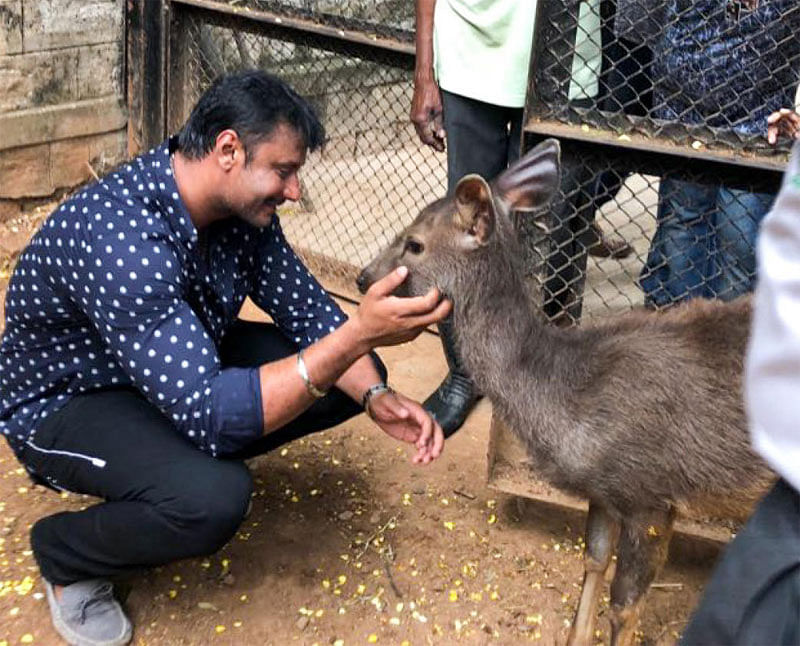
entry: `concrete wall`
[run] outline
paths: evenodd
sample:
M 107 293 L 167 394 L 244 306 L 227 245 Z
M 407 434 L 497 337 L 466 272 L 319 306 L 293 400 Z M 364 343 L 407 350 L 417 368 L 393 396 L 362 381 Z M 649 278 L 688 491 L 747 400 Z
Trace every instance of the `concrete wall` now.
M 0 0 L 0 221 L 12 217 L 33 200 L 46 198 L 83 182 L 91 176 L 90 166 L 101 173 L 125 157 L 127 144 L 125 130 L 127 119 L 124 106 L 124 0 Z

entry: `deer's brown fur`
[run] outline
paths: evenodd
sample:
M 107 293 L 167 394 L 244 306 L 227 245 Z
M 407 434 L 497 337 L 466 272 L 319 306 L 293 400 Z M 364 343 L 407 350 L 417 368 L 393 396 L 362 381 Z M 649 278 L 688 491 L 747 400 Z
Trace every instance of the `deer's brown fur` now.
M 612 588 L 612 643 L 631 644 L 643 595 L 663 563 L 676 510 L 692 509 L 742 518 L 773 476 L 750 448 L 742 397 L 742 371 L 751 315 L 747 296 L 730 303 L 694 300 L 664 312 L 631 311 L 607 322 L 564 330 L 548 325 L 528 296 L 521 262 L 523 255 L 509 214 L 512 208 L 543 209 L 558 186 L 558 143 L 550 139 L 536 148 L 490 184 L 475 175 L 461 180 L 454 196 L 432 202 L 398 238 L 366 267 L 359 280 L 362 289 L 401 264 L 410 269 L 400 293 L 420 295 L 434 285 L 454 301 L 453 318 L 457 349 L 477 385 L 492 402 L 495 412 L 523 442 L 536 472 L 561 489 L 590 499 L 584 592 L 569 639 L 572 644 L 594 644 L 594 618 L 602 577 L 615 546 L 619 562 Z

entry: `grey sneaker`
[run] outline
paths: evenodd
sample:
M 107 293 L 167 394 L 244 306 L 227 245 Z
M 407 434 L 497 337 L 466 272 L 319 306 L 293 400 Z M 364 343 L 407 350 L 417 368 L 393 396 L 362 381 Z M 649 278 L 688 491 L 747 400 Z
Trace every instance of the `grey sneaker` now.
M 110 582 L 98 579 L 76 582 L 63 588 L 60 602 L 56 598 L 53 586 L 45 580 L 45 586 L 53 624 L 60 635 L 72 646 L 123 646 L 131 640 L 133 627 L 113 595 L 113 587 Z

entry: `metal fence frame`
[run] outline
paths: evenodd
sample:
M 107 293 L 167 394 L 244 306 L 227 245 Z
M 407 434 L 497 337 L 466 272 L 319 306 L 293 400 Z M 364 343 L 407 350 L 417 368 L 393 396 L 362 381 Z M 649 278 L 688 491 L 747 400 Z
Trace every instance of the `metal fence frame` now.
M 214 0 L 127 0 L 127 42 L 129 129 L 129 154 L 135 154 L 160 142 L 170 131 L 181 123 L 184 113 L 181 91 L 185 83 L 182 75 L 185 70 L 186 43 L 170 36 L 181 31 L 183 22 L 190 16 L 198 16 L 209 23 L 235 28 L 306 45 L 313 45 L 334 52 L 346 50 L 365 59 L 391 64 L 399 68 L 412 70 L 414 65 L 414 46 L 411 42 L 358 30 L 367 28 L 355 21 L 347 22 L 330 15 L 325 22 L 299 17 L 290 13 L 278 13 L 261 10 L 243 10 L 234 5 Z
M 412 70 L 414 65 L 414 46 L 407 34 L 328 14 L 305 15 L 301 12 L 287 10 L 281 3 L 268 3 L 273 10 L 243 8 L 240 4 L 213 0 L 127 0 L 127 89 L 129 113 L 129 154 L 133 155 L 158 143 L 181 124 L 190 100 L 186 93 L 187 45 L 179 36 L 189 18 L 198 18 L 207 23 L 334 52 L 340 52 L 406 70 Z M 566 118 L 552 118 L 552 104 L 564 79 L 544 77 L 536 73 L 563 52 L 553 50 L 553 34 L 561 34 L 561 42 L 570 42 L 564 36 L 577 30 L 577 12 L 564 11 L 565 3 L 560 0 L 539 0 L 530 69 L 528 97 L 525 108 L 522 150 L 527 151 L 544 138 L 556 136 L 561 142 L 563 156 L 599 155 L 612 160 L 617 167 L 641 173 L 659 174 L 666 170 L 677 175 L 690 174 L 696 177 L 723 178 L 729 186 L 756 186 L 769 191 L 776 191 L 787 159 L 784 154 L 737 150 L 735 146 L 695 149 L 690 141 L 648 136 L 629 119 L 619 125 L 591 110 Z

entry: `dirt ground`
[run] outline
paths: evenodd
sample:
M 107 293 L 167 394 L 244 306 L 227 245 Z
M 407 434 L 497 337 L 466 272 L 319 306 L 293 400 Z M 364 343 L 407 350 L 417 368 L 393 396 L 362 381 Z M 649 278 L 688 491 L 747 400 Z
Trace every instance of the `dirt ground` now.
M 135 625 L 134 645 L 262 644 L 335 645 L 392 644 L 564 644 L 582 576 L 582 515 L 510 496 L 486 486 L 486 456 L 491 405 L 483 401 L 435 464 L 420 468 L 409 463 L 410 451 L 385 436 L 363 417 L 250 462 L 256 486 L 252 513 L 228 545 L 211 557 L 174 563 L 142 574 L 129 582 L 126 606 Z M 39 517 L 65 510 L 78 510 L 96 501 L 81 495 L 56 493 L 31 484 L 6 445 L 0 441 L 0 646 L 62 643 L 51 627 L 43 586 L 29 546 L 29 528 Z M 686 542 L 674 544 L 670 561 L 649 595 L 639 636 L 642 644 L 674 645 L 709 573 L 716 551 Z M 422 399 L 446 373 L 437 337 L 426 333 L 410 345 L 382 350 L 395 388 Z M 4 225 L 0 237 L 8 257 L 12 237 L 29 235 L 37 217 Z M 607 599 L 605 595 L 597 635 L 597 643 L 608 643 Z M 9 263 L 0 257 L 0 285 L 3 299 Z

